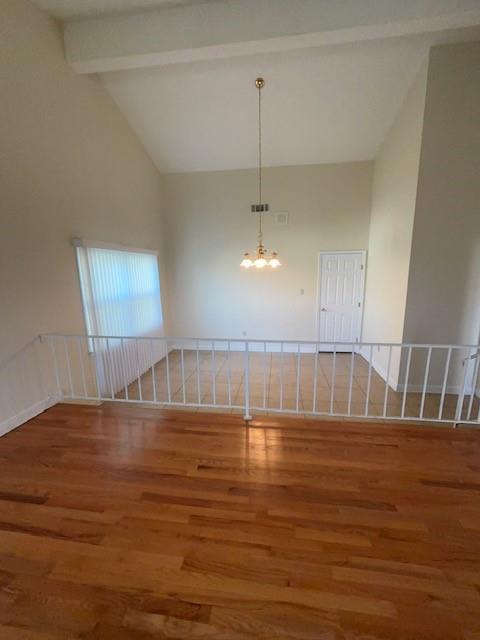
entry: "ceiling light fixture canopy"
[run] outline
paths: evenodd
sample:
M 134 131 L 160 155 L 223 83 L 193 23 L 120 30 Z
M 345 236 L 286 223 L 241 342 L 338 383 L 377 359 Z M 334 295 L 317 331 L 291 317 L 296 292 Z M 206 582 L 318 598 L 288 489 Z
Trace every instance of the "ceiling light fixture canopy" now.
M 266 266 L 273 268 L 278 268 L 281 264 L 277 253 L 273 251 L 269 254 L 266 250 L 263 242 L 262 219 L 262 215 L 269 212 L 269 204 L 262 201 L 262 104 L 261 99 L 262 90 L 265 85 L 265 79 L 258 77 L 254 83 L 258 91 L 258 188 L 259 198 L 258 203 L 250 205 L 252 213 L 258 214 L 259 223 L 258 232 L 258 240 L 256 250 L 253 254 L 246 252 L 240 266 L 247 268 L 254 266 L 258 269 L 262 269 Z

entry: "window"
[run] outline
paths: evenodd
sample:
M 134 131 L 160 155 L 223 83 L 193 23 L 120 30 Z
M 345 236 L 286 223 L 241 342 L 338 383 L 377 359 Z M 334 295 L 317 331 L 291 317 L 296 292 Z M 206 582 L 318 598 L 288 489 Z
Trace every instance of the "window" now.
M 88 335 L 121 336 L 161 336 L 163 332 L 163 323 L 158 266 L 158 258 L 156 253 L 134 249 L 111 247 L 107 245 L 86 245 L 81 241 L 75 240 L 85 320 Z

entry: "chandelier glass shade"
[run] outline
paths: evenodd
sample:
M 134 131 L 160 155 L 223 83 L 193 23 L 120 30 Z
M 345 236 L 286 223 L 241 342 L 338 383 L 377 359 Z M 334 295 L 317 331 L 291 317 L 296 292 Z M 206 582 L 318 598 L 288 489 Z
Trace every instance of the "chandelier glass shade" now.
M 281 266 L 280 260 L 278 259 L 278 255 L 276 252 L 272 252 L 270 255 L 266 254 L 263 247 L 258 246 L 256 254 L 252 255 L 247 252 L 244 255 L 244 257 L 240 265 L 245 268 L 255 267 L 259 269 L 269 266 L 272 268 L 276 268 Z
M 252 253 L 246 252 L 239 266 L 247 269 L 253 267 L 260 269 L 267 267 L 276 268 L 282 266 L 276 251 L 267 252 L 263 242 L 262 215 L 269 212 L 269 204 L 262 201 L 262 111 L 261 94 L 266 82 L 262 78 L 256 78 L 255 85 L 258 91 L 258 190 L 259 196 L 258 203 L 250 205 L 252 213 L 258 214 L 258 237 L 256 250 Z

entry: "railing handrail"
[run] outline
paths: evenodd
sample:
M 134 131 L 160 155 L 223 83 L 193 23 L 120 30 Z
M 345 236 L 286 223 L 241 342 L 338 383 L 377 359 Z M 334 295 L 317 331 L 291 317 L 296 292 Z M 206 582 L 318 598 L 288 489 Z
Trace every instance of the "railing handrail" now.
M 176 341 L 194 342 L 198 341 L 207 342 L 226 342 L 243 344 L 246 342 L 260 344 L 281 344 L 333 346 L 332 345 L 363 347 L 393 347 L 413 348 L 476 349 L 480 349 L 478 344 L 423 343 L 405 342 L 368 342 L 346 341 L 332 341 L 285 339 L 266 339 L 245 337 L 241 338 L 215 337 L 208 337 L 154 336 L 145 335 L 139 336 L 125 335 L 77 334 L 45 333 L 38 337 L 90 339 L 101 340 L 99 339 L 110 340 L 158 340 L 171 342 Z M 476 354 L 467 357 L 475 357 Z

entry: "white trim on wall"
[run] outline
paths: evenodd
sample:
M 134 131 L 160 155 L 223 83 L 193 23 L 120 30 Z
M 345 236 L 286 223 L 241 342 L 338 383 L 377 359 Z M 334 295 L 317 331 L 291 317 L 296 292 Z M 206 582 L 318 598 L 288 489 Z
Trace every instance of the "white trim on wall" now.
M 70 241 L 74 247 L 91 248 L 130 252 L 135 253 L 144 253 L 159 256 L 159 251 L 119 244 L 96 241 L 90 241 L 82 238 L 74 237 Z

